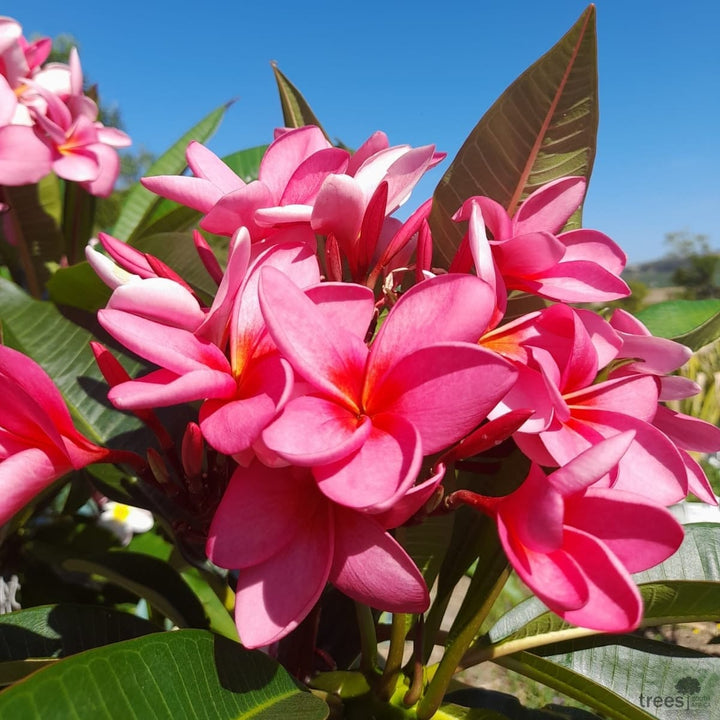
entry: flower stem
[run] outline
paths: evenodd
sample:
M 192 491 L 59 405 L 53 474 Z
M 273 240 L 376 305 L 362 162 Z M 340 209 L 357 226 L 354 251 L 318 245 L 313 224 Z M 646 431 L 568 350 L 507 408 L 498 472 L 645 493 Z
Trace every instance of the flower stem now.
M 391 697 L 394 691 L 401 668 L 405 645 L 405 641 L 408 625 L 408 615 L 403 613 L 394 613 L 392 619 L 389 650 L 384 670 L 380 680 L 378 690 L 380 697 L 387 700 Z
M 361 646 L 361 654 L 360 669 L 364 674 L 369 675 L 374 671 L 377 654 L 377 642 L 374 619 L 370 607 L 356 601 L 355 605 Z
M 442 658 L 424 696 L 420 701 L 417 708 L 417 720 L 429 720 L 439 708 L 452 678 L 460 664 L 463 656 L 473 641 L 493 604 L 506 582 L 510 572 L 504 557 L 502 559 L 506 566 L 497 576 L 497 580 L 485 597 L 483 602 L 473 617 L 446 649 Z

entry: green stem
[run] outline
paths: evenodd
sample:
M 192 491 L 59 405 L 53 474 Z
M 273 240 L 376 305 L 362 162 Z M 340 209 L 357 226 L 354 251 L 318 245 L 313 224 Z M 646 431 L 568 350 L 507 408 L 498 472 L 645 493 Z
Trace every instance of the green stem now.
M 401 670 L 408 624 L 408 615 L 403 613 L 394 613 L 392 620 L 389 649 L 385 666 L 382 676 L 380 680 L 378 690 L 380 697 L 387 700 L 392 696 Z
M 370 607 L 356 601 L 355 605 L 361 646 L 361 655 L 360 668 L 362 672 L 368 676 L 374 672 L 377 653 L 377 642 L 374 619 Z
M 461 631 L 446 649 L 426 692 L 417 707 L 417 720 L 429 720 L 439 708 L 452 678 L 460 665 L 463 657 L 478 633 L 482 624 L 510 574 L 510 569 L 506 568 L 498 577 L 491 590 L 486 596 L 483 603 L 467 625 Z

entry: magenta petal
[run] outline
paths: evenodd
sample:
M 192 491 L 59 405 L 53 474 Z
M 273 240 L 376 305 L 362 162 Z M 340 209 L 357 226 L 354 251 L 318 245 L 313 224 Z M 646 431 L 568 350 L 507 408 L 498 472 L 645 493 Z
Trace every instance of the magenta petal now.
M 313 466 L 337 461 L 353 453 L 365 442 L 371 431 L 371 421 L 365 416 L 359 417 L 345 408 L 330 400 L 313 396 L 302 396 L 290 401 L 279 416 L 262 434 L 262 438 L 267 447 L 291 462 L 301 466 Z
M 403 524 L 421 509 L 437 489 L 445 474 L 445 467 L 442 463 L 434 468 L 434 475 L 423 482 L 410 488 L 407 492 L 396 500 L 388 510 L 372 515 L 384 528 L 388 529 L 397 527 Z
M 560 549 L 562 545 L 563 531 L 562 527 L 564 503 L 561 494 L 550 486 L 544 473 L 539 466 L 532 464 L 528 475 L 520 487 L 501 501 L 500 512 L 504 522 L 510 527 L 521 544 L 530 552 L 549 553 Z
M 390 412 L 405 417 L 417 428 L 422 439 L 424 454 L 434 453 L 456 442 L 475 428 L 510 388 L 518 375 L 512 365 L 498 355 L 476 345 L 448 342 L 419 349 L 399 361 L 376 386 L 368 388 L 365 406 L 368 412 Z
M 640 592 L 627 571 L 604 543 L 590 535 L 571 528 L 566 528 L 568 551 L 582 563 L 582 570 L 589 589 L 589 597 L 587 603 L 580 608 L 558 613 L 567 621 L 576 625 L 606 632 L 617 633 L 629 632 L 637 628 L 642 618 L 643 608 Z
M 261 162 L 259 170 L 259 178 L 271 191 L 274 201 L 267 205 L 273 205 L 277 204 L 294 172 L 303 161 L 318 151 L 330 148 L 330 144 L 317 126 L 308 125 L 282 133 L 268 148 Z
M 416 566 L 400 545 L 372 518 L 357 512 L 335 507 L 335 552 L 329 579 L 335 586 L 350 597 L 371 607 L 390 612 L 415 613 L 424 612 L 429 604 L 429 595 L 423 578 Z
M 339 504 L 354 508 L 376 511 L 386 510 L 413 485 L 420 469 L 423 455 L 419 437 L 414 427 L 403 418 L 387 414 L 374 417 L 369 435 L 356 452 L 333 463 L 313 466 L 313 473 L 320 489 L 326 496 Z
M 230 366 L 225 356 L 217 346 L 194 336 L 191 332 L 183 329 L 170 327 L 126 312 L 110 309 L 105 309 L 98 312 L 98 319 L 103 328 L 130 350 L 144 358 L 178 374 L 206 368 L 230 373 Z
M 39 448 L 30 448 L 11 455 L 0 462 L 0 525 L 4 524 L 16 513 L 56 479 L 73 469 L 70 461 L 59 452 L 51 456 Z
M 57 430 L 66 434 L 74 433 L 74 426 L 66 405 L 59 390 L 44 370 L 34 361 L 29 357 L 18 351 L 0 344 L 0 377 L 5 375 L 12 384 L 18 386 L 30 397 L 41 405 L 43 414 L 49 417 L 52 423 Z M 8 407 L 10 403 L 7 395 L 3 393 L 3 407 Z M 26 409 L 26 402 L 17 407 Z M 13 408 L 12 412 L 16 413 L 19 408 Z
M 553 267 L 560 261 L 565 252 L 564 246 L 549 232 L 534 232 L 517 236 L 492 246 L 494 257 L 504 276 L 536 276 Z
M 246 226 L 254 240 L 264 237 L 266 233 L 254 220 L 255 211 L 260 208 L 272 206 L 274 202 L 271 193 L 265 185 L 258 181 L 254 181 L 242 188 L 227 194 L 220 198 L 200 223 L 200 227 L 212 233 L 231 237 L 240 226 Z
M 208 213 L 223 196 L 223 192 L 212 183 L 202 178 L 180 175 L 178 176 L 149 176 L 141 179 L 141 183 L 148 191 L 203 213 Z
M 654 377 L 647 375 L 632 375 L 598 383 L 573 393 L 565 394 L 567 405 L 579 408 L 585 411 L 598 410 L 611 411 L 621 413 L 631 413 L 635 418 L 649 422 L 652 421 L 657 411 L 658 391 L 658 383 Z
M 333 233 L 347 257 L 351 255 L 359 235 L 366 204 L 364 193 L 359 184 L 352 178 L 345 175 L 332 175 L 327 177 L 319 191 L 312 210 L 311 223 L 314 232 L 325 235 Z
M 224 194 L 231 192 L 244 186 L 245 182 L 217 156 L 199 142 L 191 141 L 186 150 L 186 157 L 190 168 L 196 176 L 208 180 Z
M 164 407 L 212 397 L 230 397 L 235 393 L 236 383 L 231 374 L 207 368 L 193 370 L 180 375 L 164 369 L 155 371 L 135 380 L 118 384 L 109 391 L 108 398 L 119 409 L 147 409 L 155 407 Z
M 684 449 L 704 453 L 714 453 L 720 451 L 720 428 L 700 419 L 677 412 L 664 406 L 660 405 L 653 421 L 654 425 L 665 434 L 678 446 Z
M 523 546 L 506 524 L 503 517 L 499 516 L 497 520 L 499 537 L 510 562 L 522 581 L 552 610 L 557 613 L 564 609 L 583 607 L 588 598 L 588 588 L 577 562 L 562 549 L 549 553 L 535 552 Z
M 632 430 L 611 437 L 593 445 L 563 466 L 548 476 L 548 483 L 565 497 L 584 490 L 615 468 L 618 463 L 630 446 L 636 435 Z
M 375 309 L 374 294 L 369 288 L 349 283 L 342 283 L 324 282 L 304 290 L 306 295 L 319 307 L 325 317 L 330 321 L 332 325 L 350 332 L 364 340 L 367 334 Z
M 541 276 L 523 283 L 521 288 L 550 299 L 566 302 L 604 302 L 626 297 L 632 292 L 623 280 L 596 263 L 588 261 L 559 262 L 554 268 L 544 271 Z
M 516 235 L 537 231 L 546 231 L 552 233 L 556 233 L 561 230 L 574 211 L 581 205 L 587 185 L 585 178 L 576 176 L 559 179 L 545 184 L 528 196 L 517 211 L 513 220 Z
M 368 353 L 367 348 L 360 338 L 333 325 L 316 305 L 283 273 L 272 267 L 262 267 L 259 287 L 260 304 L 269 332 L 277 346 L 299 374 L 318 389 L 350 407 L 354 406 L 358 411 L 365 364 Z
M 425 346 L 438 343 L 459 341 L 476 343 L 486 330 L 495 305 L 493 292 L 488 284 L 471 275 L 448 274 L 438 276 L 413 286 L 393 307 L 372 344 L 367 384 L 374 385 L 399 358 Z M 420 331 L 419 324 L 424 328 L 433 328 L 432 333 Z
M 301 163 L 291 176 L 284 190 L 279 204 L 283 205 L 302 204 L 312 204 L 316 197 L 325 179 L 328 175 L 344 173 L 347 167 L 349 156 L 347 151 L 340 148 L 331 147 L 316 152 Z
M 677 550 L 683 539 L 683 528 L 668 510 L 639 495 L 612 489 L 597 489 L 591 488 L 585 494 L 566 499 L 565 524 L 597 537 L 603 542 L 631 573 L 648 569 L 665 560 Z
M 252 362 L 246 369 L 239 381 L 236 395 L 229 400 L 209 400 L 202 405 L 199 416 L 199 423 L 204 436 L 215 449 L 227 455 L 233 455 L 248 449 L 277 415 L 279 406 L 289 393 L 292 387 L 292 371 L 286 361 L 275 355 Z
M 249 468 L 236 468 L 213 518 L 208 535 L 207 554 L 210 560 L 220 567 L 231 569 L 247 568 L 259 564 L 283 550 L 305 526 L 308 518 L 313 517 L 325 502 L 314 486 L 314 482 L 307 471 L 300 473 L 291 468 L 273 469 L 255 461 Z
M 271 644 L 289 633 L 306 617 L 319 598 L 328 579 L 333 558 L 333 518 L 330 505 L 321 504 L 314 515 L 306 517 L 306 522 L 285 548 L 261 564 L 240 571 L 237 585 L 235 617 L 240 639 L 247 648 L 256 648 Z
M 625 253 L 609 237 L 598 231 L 583 228 L 563 233 L 557 239 L 566 246 L 565 261 L 588 260 L 600 265 L 614 275 L 620 275 L 624 269 L 627 259 Z

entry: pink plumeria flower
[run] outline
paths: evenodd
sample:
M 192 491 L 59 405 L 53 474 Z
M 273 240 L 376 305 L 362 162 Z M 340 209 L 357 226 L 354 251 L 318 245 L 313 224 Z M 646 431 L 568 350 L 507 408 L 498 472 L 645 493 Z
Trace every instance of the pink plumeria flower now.
M 332 500 L 350 507 L 377 512 L 388 508 L 414 484 L 423 456 L 445 449 L 475 428 L 514 382 L 516 374 L 509 363 L 475 344 L 487 323 L 490 288 L 475 278 L 457 275 L 436 277 L 413 287 L 393 307 L 369 350 L 362 338 L 332 323 L 313 302 L 284 275 L 273 268 L 262 268 L 259 298 L 269 333 L 282 354 L 311 388 L 308 393 L 290 400 L 279 417 L 263 432 L 263 443 L 290 463 L 311 468 L 322 492 Z
M 428 591 L 421 574 L 405 551 L 385 530 L 406 521 L 421 506 L 443 475 L 432 478 L 415 496 L 402 499 L 392 516 L 374 517 L 334 502 L 321 493 L 308 470 L 295 467 L 269 468 L 256 461 L 248 467 L 236 470 L 212 521 L 207 544 L 207 556 L 220 567 L 239 570 L 236 595 L 235 616 L 240 638 L 246 647 L 255 648 L 271 644 L 291 632 L 310 612 L 328 582 L 359 602 L 381 610 L 414 613 L 426 611 L 429 603 Z
M 520 577 L 551 610 L 570 623 L 605 632 L 625 633 L 636 628 L 642 618 L 642 599 L 630 574 L 649 568 L 663 561 L 677 550 L 683 538 L 682 528 L 669 511 L 636 493 L 598 487 L 599 480 L 613 469 L 632 442 L 632 432 L 619 434 L 590 447 L 566 465 L 548 476 L 534 463 L 523 485 L 506 497 L 483 497 L 463 490 L 451 497 L 454 503 L 464 502 L 495 517 L 502 544 L 510 562 Z
M 113 462 L 116 454 L 89 441 L 76 430 L 60 393 L 46 373 L 30 358 L 11 348 L 0 346 L 0 392 L 4 400 L 0 405 L 0 524 L 7 522 L 13 515 L 56 480 L 72 470 L 97 462 Z
M 559 232 L 582 201 L 587 183 L 583 177 L 567 177 L 548 183 L 531 194 L 512 217 L 495 200 L 480 196 L 468 199 L 453 218 L 458 221 L 469 221 L 468 233 L 450 269 L 459 272 L 467 272 L 474 258 L 477 274 L 497 288 L 500 306 L 504 290 L 520 290 L 554 300 L 569 302 L 602 302 L 627 296 L 631 291 L 619 276 L 625 265 L 625 255 L 611 239 L 598 231 L 583 229 L 566 232 Z M 487 245 L 480 251 L 469 252 L 472 245 Z M 490 231 L 492 238 L 487 239 L 486 230 Z

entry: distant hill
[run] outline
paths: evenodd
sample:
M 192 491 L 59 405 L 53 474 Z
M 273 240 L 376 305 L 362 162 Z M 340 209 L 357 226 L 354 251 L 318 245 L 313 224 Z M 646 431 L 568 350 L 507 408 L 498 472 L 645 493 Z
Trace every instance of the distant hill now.
M 628 265 L 622 275 L 623 279 L 627 281 L 635 281 L 642 282 L 650 288 L 661 288 L 673 286 L 673 273 L 686 262 L 686 259 L 673 255 L 669 255 L 656 260 L 633 264 Z

